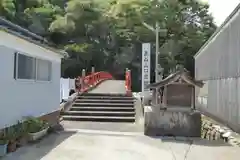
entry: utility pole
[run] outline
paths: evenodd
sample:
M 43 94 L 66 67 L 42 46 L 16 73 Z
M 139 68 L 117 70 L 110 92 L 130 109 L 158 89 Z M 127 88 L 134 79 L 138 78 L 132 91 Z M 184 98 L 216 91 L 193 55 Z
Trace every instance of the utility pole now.
M 162 73 L 161 73 L 160 77 L 158 73 L 161 72 L 162 72 L 163 69 L 162 69 L 160 64 L 158 63 L 159 49 L 159 33 L 162 32 L 167 32 L 167 30 L 165 29 L 160 29 L 158 21 L 156 21 L 156 24 L 155 28 L 154 28 L 146 23 L 144 22 L 141 23 L 147 28 L 155 33 L 156 37 L 156 46 L 155 61 L 155 82 L 157 82 L 161 80 L 161 79 L 158 78 L 162 78 Z
M 160 30 L 158 22 L 156 20 L 156 29 L 155 30 L 156 34 L 155 32 L 156 36 L 156 47 L 155 62 L 155 82 L 156 84 L 159 80 L 158 77 L 159 77 L 158 73 L 159 69 L 158 66 L 159 68 L 158 64 L 158 60 L 159 50 L 159 28 Z

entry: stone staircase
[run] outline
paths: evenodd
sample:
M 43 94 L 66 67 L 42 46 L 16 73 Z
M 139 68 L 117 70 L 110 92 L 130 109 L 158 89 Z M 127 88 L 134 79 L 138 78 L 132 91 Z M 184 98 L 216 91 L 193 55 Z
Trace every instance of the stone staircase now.
M 89 93 L 85 93 L 79 96 L 78 96 L 72 106 L 69 110 L 62 113 L 63 120 L 74 121 L 87 121 L 108 122 L 135 122 L 135 117 L 134 98 L 121 94 L 111 94 Z

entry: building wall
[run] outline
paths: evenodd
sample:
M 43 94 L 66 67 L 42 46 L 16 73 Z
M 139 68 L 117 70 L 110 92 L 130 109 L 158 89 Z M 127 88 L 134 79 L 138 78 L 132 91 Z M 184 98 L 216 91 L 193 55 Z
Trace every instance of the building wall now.
M 220 31 L 213 37 L 215 38 L 210 38 L 209 42 L 205 45 L 203 47 L 195 57 L 195 78 L 198 80 L 208 80 L 236 77 L 240 76 L 240 28 L 240 12 L 238 11 Z
M 240 4 L 230 16 L 224 24 L 208 41 L 196 55 L 195 58 L 195 76 L 196 80 L 203 80 L 205 84 L 203 88 L 199 89 L 198 93 L 196 93 L 196 105 L 198 109 L 227 125 L 240 133 L 240 92 L 239 94 L 240 86 L 240 20 Z
M 67 100 L 69 97 L 69 93 L 71 89 L 75 89 L 73 90 L 77 89 L 75 87 L 75 79 L 65 78 L 61 78 L 60 81 L 60 102 L 64 101 L 62 100 Z
M 34 44 L 28 42 L 21 39 L 15 38 L 11 35 L 7 35 L 0 31 L 0 90 L 0 128 L 6 127 L 15 123 L 20 120 L 25 116 L 40 116 L 51 112 L 59 109 L 59 101 L 60 79 L 60 65 L 61 57 L 48 52 L 46 53 L 44 49 Z M 28 54 L 32 56 L 41 57 L 52 61 L 52 77 L 50 82 L 42 82 L 22 80 L 14 80 L 14 52 L 20 51 Z M 3 33 L 6 37 L 2 38 Z M 45 55 L 48 54 L 48 56 Z
M 200 91 L 196 100 L 196 108 L 199 110 L 225 124 L 234 129 L 235 131 L 240 132 L 240 78 L 227 78 L 229 79 L 213 80 L 205 81 L 205 83 L 204 87 L 200 89 Z

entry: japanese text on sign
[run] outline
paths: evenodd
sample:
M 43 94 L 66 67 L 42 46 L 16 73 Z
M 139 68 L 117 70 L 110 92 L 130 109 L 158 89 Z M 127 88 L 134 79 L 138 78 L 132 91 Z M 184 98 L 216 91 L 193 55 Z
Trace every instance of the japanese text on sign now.
M 148 43 L 144 43 L 142 46 L 142 91 L 148 91 L 148 89 L 146 89 L 147 85 L 151 84 L 150 83 L 150 44 Z

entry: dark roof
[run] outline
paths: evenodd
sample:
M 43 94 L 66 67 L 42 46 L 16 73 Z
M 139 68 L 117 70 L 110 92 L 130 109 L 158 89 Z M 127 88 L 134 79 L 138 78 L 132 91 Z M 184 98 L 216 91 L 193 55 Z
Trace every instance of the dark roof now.
M 176 81 L 180 78 L 181 78 L 189 84 L 195 86 L 202 87 L 203 83 L 200 81 L 196 81 L 192 79 L 189 75 L 189 73 L 185 68 L 183 69 L 182 69 L 172 74 L 171 74 L 167 77 L 161 81 L 156 83 L 153 83 L 147 86 L 148 88 L 152 88 L 161 87 L 172 83 Z
M 228 25 L 228 24 L 233 17 L 239 12 L 240 8 L 240 2 L 235 9 L 233 11 L 225 20 L 217 29 L 212 35 L 206 42 L 199 50 L 195 55 L 194 57 L 195 57 L 200 54 L 203 49 L 210 43 L 212 39 L 214 39 L 221 30 L 227 25 Z
M 58 53 L 63 56 L 67 56 L 67 54 L 64 50 L 60 50 L 55 48 L 53 43 L 48 42 L 46 39 L 40 36 L 35 34 L 36 33 L 30 32 L 30 31 L 19 26 L 1 17 L 0 18 L 0 29 L 2 29 L 15 36 L 17 36 L 28 41 L 45 48 L 52 51 L 56 53 Z

